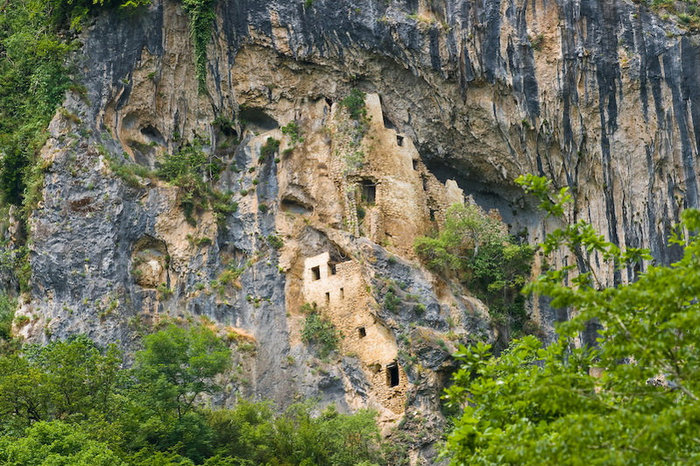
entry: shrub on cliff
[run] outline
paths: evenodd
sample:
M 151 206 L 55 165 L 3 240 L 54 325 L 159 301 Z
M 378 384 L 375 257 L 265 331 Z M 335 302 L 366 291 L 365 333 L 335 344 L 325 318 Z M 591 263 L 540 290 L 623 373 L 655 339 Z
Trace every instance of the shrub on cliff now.
M 319 313 L 314 305 L 306 317 L 302 334 L 302 340 L 307 343 L 314 345 L 317 350 L 319 355 L 322 359 L 327 358 L 330 353 L 338 348 L 339 340 L 340 336 L 338 331 L 330 320 Z
M 365 105 L 365 93 L 354 87 L 349 94 L 340 102 L 341 106 L 345 107 L 353 120 L 360 121 L 366 117 L 367 113 Z
M 700 443 L 696 440 L 700 426 L 700 278 L 700 211 L 687 209 L 682 216 L 683 222 L 671 242 L 684 248 L 683 258 L 670 266 L 648 266 L 637 282 L 606 287 L 589 268 L 571 278 L 575 265 L 548 271 L 526 289 L 531 292 L 550 297 L 552 306 L 575 309 L 575 317 L 558 326 L 558 340 L 545 349 L 533 336 L 517 340 L 499 357 L 492 356 L 487 345 L 462 348 L 456 356 L 462 364 L 445 396 L 449 402 L 463 410 L 448 438 L 447 449 L 455 464 L 674 464 L 696 463 L 700 458 Z M 629 267 L 651 258 L 646 251 L 632 248 L 624 250 L 606 241 L 584 222 L 578 222 L 549 234 L 542 246 L 543 252 L 549 254 L 563 247 L 587 264 L 597 257 L 610 267 Z M 530 176 L 520 179 L 526 188 L 540 197 L 549 214 L 560 216 L 568 196 L 565 189 L 553 197 L 549 195 L 549 183 L 540 178 Z M 579 347 L 576 343 L 591 319 L 602 325 L 596 347 Z
M 506 330 L 520 331 L 526 321 L 525 300 L 519 291 L 529 278 L 534 251 L 532 247 L 526 244 L 520 244 L 505 231 L 504 226 L 498 219 L 483 213 L 476 205 L 454 205 L 448 210 L 445 223 L 439 234 L 433 237 L 420 237 L 415 241 L 414 248 L 421 261 L 430 269 L 448 279 L 458 280 L 487 304 L 492 318 Z

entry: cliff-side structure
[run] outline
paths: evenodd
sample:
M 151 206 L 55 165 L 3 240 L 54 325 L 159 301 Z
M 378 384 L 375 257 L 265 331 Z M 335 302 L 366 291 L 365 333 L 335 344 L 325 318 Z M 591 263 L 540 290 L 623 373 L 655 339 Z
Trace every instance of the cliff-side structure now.
M 386 436 L 400 423 L 410 435 L 415 459 L 433 460 L 436 432 L 443 422 L 439 397 L 451 369 L 449 354 L 459 342 L 494 339 L 486 308 L 472 296 L 422 269 L 411 248 L 415 238 L 439 228 L 451 203 L 475 202 L 485 210 L 496 209 L 506 225 L 535 243 L 554 227 L 512 181 L 527 171 L 551 177 L 557 186 L 570 186 L 575 198 L 570 217 L 590 221 L 611 240 L 624 246 L 649 247 L 660 262 L 674 260 L 674 251 L 662 247 L 681 208 L 698 205 L 698 148 L 700 144 L 700 50 L 697 37 L 638 3 L 625 0 L 483 0 L 409 0 L 219 1 L 207 51 L 206 82 L 199 85 L 186 15 L 175 0 L 159 0 L 137 15 L 102 15 L 83 32 L 79 71 L 85 94 L 70 92 L 49 128 L 50 136 L 40 155 L 45 168 L 43 200 L 30 217 L 31 292 L 22 297 L 20 334 L 37 343 L 82 332 L 101 342 L 118 341 L 127 351 L 138 345 L 139 335 L 166 321 L 204 321 L 231 335 L 244 374 L 232 374 L 227 392 L 215 403 L 230 403 L 239 395 L 273 399 L 283 405 L 307 396 L 348 409 L 377 408 Z M 200 152 L 214 168 L 205 173 L 206 193 L 164 180 L 155 173 L 167 155 Z M 301 339 L 306 303 L 314 303 L 342 334 L 339 350 L 326 361 Z M 566 315 L 536 301 L 532 311 L 546 329 Z M 638 270 L 600 270 L 610 282 L 633 279 Z M 359 115 L 345 99 L 360 90 L 363 96 Z

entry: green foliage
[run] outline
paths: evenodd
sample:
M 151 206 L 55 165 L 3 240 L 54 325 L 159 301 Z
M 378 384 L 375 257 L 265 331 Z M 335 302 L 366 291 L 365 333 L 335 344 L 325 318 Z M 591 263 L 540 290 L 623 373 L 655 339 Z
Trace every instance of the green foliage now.
M 207 46 L 211 38 L 212 28 L 216 18 L 215 11 L 216 0 L 182 0 L 183 8 L 188 15 L 190 26 L 190 34 L 194 45 L 195 53 L 196 76 L 198 80 L 200 92 L 206 92 L 207 60 Z
M 700 237 L 700 211 L 687 209 L 682 215 L 683 223 L 671 242 L 684 248 L 683 258 L 670 266 L 649 266 L 636 282 L 607 287 L 589 269 L 577 270 L 572 267 L 548 271 L 528 287 L 528 291 L 550 297 L 555 307 L 569 307 L 576 310 L 573 319 L 558 326 L 558 340 L 545 349 L 533 336 L 516 341 L 498 357 L 491 356 L 487 344 L 462 349 L 456 356 L 462 364 L 445 396 L 452 405 L 465 408 L 446 444 L 455 464 L 673 464 L 696 463 L 700 457 L 700 444 L 695 440 L 700 424 L 700 328 Z M 587 225 L 580 222 L 554 232 L 544 241 L 543 250 L 552 252 L 561 247 L 580 258 L 580 264 L 591 264 L 596 256 L 608 267 L 630 267 L 650 257 L 646 251 L 635 249 L 624 250 L 606 241 Z M 520 181 L 528 190 L 538 196 L 553 214 L 564 211 L 564 200 L 553 201 L 544 180 L 525 176 Z M 593 320 L 601 325 L 597 346 L 581 348 L 573 344 Z
M 314 346 L 317 350 L 320 357 L 324 359 L 328 357 L 330 353 L 338 348 L 340 338 L 340 334 L 330 320 L 320 314 L 314 305 L 311 311 L 307 314 L 301 336 L 303 341 Z
M 78 31 L 86 18 L 104 8 L 117 8 L 130 10 L 149 3 L 149 0 L 6 0 L 2 6 L 0 17 L 0 111 L 0 196 L 4 202 L 19 205 L 25 204 L 25 214 L 37 204 L 44 173 L 38 165 L 37 152 L 46 141 L 46 129 L 57 108 L 61 103 L 67 89 L 76 88 L 70 78 L 70 67 L 67 63 L 68 55 L 77 47 L 67 38 L 66 27 Z
M 376 414 L 367 410 L 351 415 L 340 414 L 332 407 L 327 408 L 320 416 L 312 416 L 313 405 L 309 403 L 291 405 L 283 414 L 276 415 L 269 404 L 240 401 L 234 410 L 214 411 L 210 413 L 210 421 L 217 433 L 214 443 L 221 446 L 217 449 L 218 455 L 238 458 L 251 464 L 287 464 L 300 465 L 311 464 L 354 465 L 364 461 L 383 464 L 379 449 L 378 431 L 374 419 Z
M 44 2 L 46 7 L 42 14 L 45 14 L 47 19 L 57 28 L 63 29 L 69 27 L 74 30 L 80 30 L 84 22 L 89 16 L 93 15 L 106 8 L 118 8 L 122 10 L 133 10 L 150 4 L 152 0 L 49 0 Z M 31 4 L 31 0 L 27 3 Z
M 176 153 L 166 155 L 161 161 L 161 164 L 157 175 L 167 181 L 173 182 L 179 185 L 188 183 L 187 178 L 192 177 L 198 180 L 204 179 L 213 180 L 217 179 L 223 168 L 220 162 L 212 156 L 208 156 L 203 150 L 204 141 L 200 138 L 196 137 L 193 141 L 183 145 Z
M 87 432 L 78 426 L 57 420 L 49 422 L 38 422 L 28 428 L 22 437 L 4 436 L 0 438 L 0 460 L 1 464 L 26 466 L 41 465 L 101 466 L 126 466 L 125 462 L 105 443 L 95 439 Z
M 136 366 L 132 369 L 122 369 L 120 355 L 114 346 L 102 350 L 83 336 L 64 342 L 54 342 L 45 347 L 29 346 L 22 354 L 0 356 L 0 463 L 18 465 L 146 465 L 151 466 L 203 464 L 211 466 L 267 464 L 305 465 L 314 464 L 353 465 L 363 461 L 384 465 L 374 413 L 366 411 L 344 416 L 330 406 L 317 416 L 312 403 L 295 404 L 279 415 L 270 403 L 252 403 L 240 399 L 235 408 L 215 411 L 203 409 L 195 400 L 202 394 L 214 394 L 222 389 L 213 379 L 229 367 L 230 351 L 211 330 L 200 326 L 186 330 L 172 326 L 145 338 L 143 350 L 136 354 Z
M 268 137 L 265 144 L 261 147 L 260 154 L 259 162 L 261 163 L 267 158 L 272 156 L 278 152 L 280 144 L 280 141 L 272 137 Z
M 12 299 L 5 293 L 0 293 L 0 339 L 9 340 L 12 338 L 11 331 L 12 324 L 17 306 L 16 300 Z
M 179 419 L 192 409 L 198 396 L 202 394 L 213 394 L 221 389 L 210 379 L 230 367 L 230 351 L 218 337 L 210 329 L 203 327 L 186 330 L 171 324 L 167 329 L 144 338 L 145 349 L 137 355 L 135 368 L 137 376 L 142 382 L 143 388 L 154 404 L 162 409 L 176 412 Z
M 284 242 L 282 238 L 281 238 L 277 235 L 270 235 L 267 237 L 267 241 L 270 246 L 275 249 L 279 249 L 283 247 L 284 246 Z
M 384 299 L 383 304 L 385 309 L 390 312 L 397 312 L 401 303 L 401 299 L 396 296 L 396 292 L 394 288 L 390 286 L 384 295 Z
M 302 137 L 301 130 L 298 124 L 294 120 L 281 128 L 282 133 L 290 137 L 292 144 L 295 145 L 304 141 L 304 138 Z
M 365 93 L 356 88 L 353 88 L 348 96 L 341 100 L 340 104 L 347 109 L 350 116 L 353 120 L 360 121 L 365 120 L 367 113 L 365 105 Z
M 166 283 L 162 283 L 157 286 L 158 299 L 161 300 L 166 300 L 170 298 L 173 294 L 173 290 L 172 290 L 168 287 Z
M 97 149 L 104 157 L 108 164 L 111 171 L 117 176 L 124 181 L 127 185 L 138 189 L 143 188 L 143 178 L 153 178 L 157 175 L 145 167 L 134 163 L 129 163 L 124 160 L 120 160 L 113 156 L 103 147 L 99 146 Z
M 38 1 L 13 0 L 6 3 L 0 16 L 0 101 L 0 153 L 2 157 L 0 164 L 0 192 L 4 202 L 21 205 L 24 199 L 32 167 L 36 162 L 36 153 L 46 139 L 45 130 L 65 92 L 71 85 L 65 60 L 73 46 L 61 40 L 46 18 L 50 7 Z
M 7 423 L 0 422 L 3 427 L 24 427 L 35 421 L 72 418 L 79 419 L 84 418 L 91 412 L 106 412 L 110 394 L 115 386 L 117 373 L 121 362 L 118 352 L 114 346 L 104 349 L 97 348 L 91 341 L 84 337 L 78 337 L 68 341 L 54 342 L 45 347 L 30 347 L 26 349 L 26 357 L 15 355 L 0 356 L 0 416 L 5 417 Z
M 521 331 L 526 321 L 525 300 L 519 291 L 529 278 L 534 254 L 533 248 L 526 244 L 518 244 L 508 236 L 499 220 L 485 214 L 475 205 L 454 205 L 448 210 L 444 227 L 437 237 L 419 237 L 413 245 L 418 256 L 427 267 L 449 279 L 459 280 L 487 304 L 491 315 L 497 323 L 507 330 Z
M 700 27 L 700 13 L 697 0 L 680 0 L 676 1 L 666 0 L 634 0 L 649 6 L 654 11 L 661 12 L 663 11 L 675 16 L 678 20 L 679 25 L 692 31 L 697 31 Z M 662 18 L 667 18 L 668 14 L 662 16 Z
M 195 225 L 194 212 L 207 209 L 210 205 L 214 211 L 218 222 L 222 225 L 228 215 L 236 211 L 238 207 L 237 203 L 232 201 L 232 195 L 219 192 L 211 187 L 211 183 L 216 181 L 223 169 L 223 165 L 215 156 L 206 154 L 203 149 L 204 141 L 196 136 L 192 141 L 185 144 L 175 153 L 166 155 L 161 161 L 157 176 L 181 188 L 179 194 L 180 205 L 183 209 L 185 217 L 190 224 Z
M 240 289 L 241 286 L 238 280 L 249 265 L 248 263 L 240 266 L 237 266 L 232 262 L 221 272 L 217 279 L 212 283 L 212 287 L 217 290 L 220 296 L 224 295 L 228 286 L 233 286 Z
M 534 36 L 528 36 L 529 42 L 530 40 L 530 45 L 533 50 L 537 51 L 541 50 L 542 46 L 544 42 L 544 35 L 542 34 L 538 34 Z M 528 120 L 523 120 L 526 121 Z

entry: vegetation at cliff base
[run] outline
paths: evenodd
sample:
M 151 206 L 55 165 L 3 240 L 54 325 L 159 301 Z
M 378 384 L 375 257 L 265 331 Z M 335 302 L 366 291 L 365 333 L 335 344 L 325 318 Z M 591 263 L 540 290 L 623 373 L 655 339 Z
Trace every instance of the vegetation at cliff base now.
M 503 225 L 498 218 L 486 214 L 474 205 L 453 205 L 447 212 L 445 223 L 440 232 L 432 237 L 420 237 L 415 241 L 414 248 L 418 256 L 427 267 L 447 279 L 460 282 L 486 304 L 493 319 L 504 331 L 522 332 L 528 320 L 525 309 L 525 299 L 520 290 L 530 277 L 534 251 L 532 247 L 508 235 Z
M 352 415 L 340 414 L 333 406 L 320 410 L 312 402 L 296 403 L 284 410 L 269 403 L 239 400 L 232 409 L 213 409 L 211 402 L 225 390 L 221 375 L 231 368 L 231 352 L 227 345 L 208 327 L 180 328 L 173 325 L 144 338 L 144 349 L 136 353 L 134 367 L 124 368 L 121 354 L 114 344 L 102 349 L 84 336 L 53 342 L 46 346 L 27 345 L 19 352 L 0 354 L 0 463 L 19 466 L 64 464 L 89 466 L 100 465 L 186 465 L 203 464 L 209 466 L 273 464 L 301 465 L 318 464 L 348 465 L 384 463 L 374 412 L 362 411 Z
M 671 243 L 684 249 L 683 258 L 669 266 L 648 266 L 636 282 L 607 287 L 592 271 L 582 272 L 574 266 L 548 270 L 526 290 L 551 298 L 552 306 L 574 309 L 574 318 L 558 326 L 558 339 L 546 348 L 532 336 L 514 341 L 500 356 L 493 356 L 488 345 L 480 344 L 468 348 L 462 347 L 457 355 L 462 364 L 444 398 L 462 412 L 448 438 L 446 453 L 451 456 L 454 464 L 694 464 L 700 461 L 700 444 L 696 435 L 700 428 L 700 259 L 700 210 L 686 210 Z M 549 234 L 541 248 L 548 255 L 561 247 L 591 264 L 597 257 L 610 267 L 626 268 L 651 259 L 646 251 L 632 248 L 624 250 L 606 241 L 586 223 L 579 221 Z M 562 216 L 568 196 L 566 189 L 550 195 L 548 181 L 528 175 L 519 180 L 528 190 L 539 197 L 550 215 Z M 597 345 L 580 347 L 580 336 L 592 320 L 600 325 Z

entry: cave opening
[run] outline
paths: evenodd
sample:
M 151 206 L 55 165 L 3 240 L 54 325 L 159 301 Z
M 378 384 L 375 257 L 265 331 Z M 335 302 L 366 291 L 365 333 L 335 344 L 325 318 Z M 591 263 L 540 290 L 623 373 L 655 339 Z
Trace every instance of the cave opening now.
M 245 121 L 248 125 L 252 125 L 264 130 L 273 130 L 279 128 L 279 123 L 273 117 L 266 113 L 264 109 L 253 107 L 246 107 L 242 106 L 239 115 L 240 120 Z

